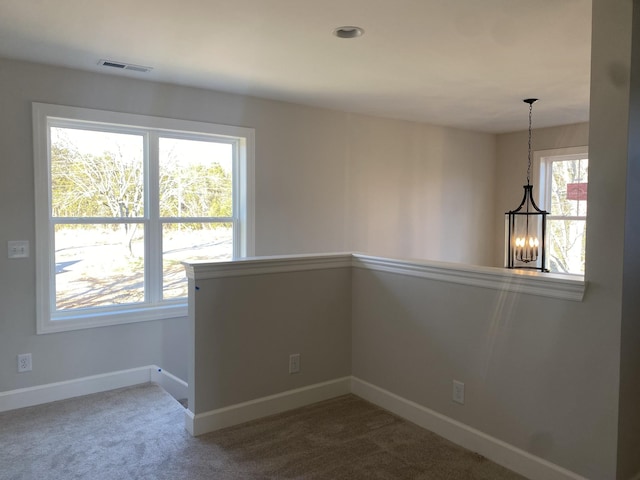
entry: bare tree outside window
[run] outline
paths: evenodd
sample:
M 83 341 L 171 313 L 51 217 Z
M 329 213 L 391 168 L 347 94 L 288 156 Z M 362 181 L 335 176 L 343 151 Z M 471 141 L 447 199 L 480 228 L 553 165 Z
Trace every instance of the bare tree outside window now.
M 159 193 L 158 218 L 155 224 L 149 222 L 146 202 L 149 179 L 145 184 L 144 135 L 57 127 L 51 127 L 51 213 L 54 220 L 56 310 L 139 303 L 145 300 L 145 264 L 152 260 L 145 257 L 145 235 L 157 225 L 161 232 L 163 248 L 162 268 L 164 298 L 177 298 L 186 296 L 186 281 L 181 261 L 200 259 L 230 259 L 232 255 L 232 145 L 224 143 L 166 138 L 160 138 L 160 162 L 157 188 Z

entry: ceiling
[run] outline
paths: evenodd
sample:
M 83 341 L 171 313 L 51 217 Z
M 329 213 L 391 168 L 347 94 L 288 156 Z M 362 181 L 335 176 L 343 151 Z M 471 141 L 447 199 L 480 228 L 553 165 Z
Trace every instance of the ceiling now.
M 527 129 L 529 108 L 521 100 L 530 97 L 541 98 L 534 106 L 534 128 L 588 121 L 590 72 L 591 0 L 150 0 L 0 0 L 0 56 L 142 79 L 200 87 L 309 105 L 496 133 Z M 148 73 L 124 71 L 98 65 L 100 58 L 154 68 Z M 341 39 L 331 35 L 334 28 L 346 25 L 362 26 L 366 34 L 356 39 Z

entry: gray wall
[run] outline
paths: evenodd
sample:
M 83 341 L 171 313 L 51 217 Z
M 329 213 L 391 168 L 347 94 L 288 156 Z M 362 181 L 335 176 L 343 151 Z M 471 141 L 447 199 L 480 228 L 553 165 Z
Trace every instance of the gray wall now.
M 487 220 L 488 211 L 494 205 L 496 188 L 495 167 L 495 136 L 414 123 L 368 118 L 364 121 L 350 122 L 350 135 L 348 216 L 349 250 L 397 258 L 419 258 L 491 266 L 494 232 Z M 372 138 L 384 138 L 385 142 L 371 142 Z
M 190 294 L 195 283 L 199 288 L 189 306 L 193 311 L 192 328 L 195 350 L 191 353 L 189 382 L 190 394 L 190 410 L 195 414 L 206 412 L 286 391 L 351 375 L 351 268 L 333 269 L 257 275 L 190 281 Z M 300 353 L 301 367 L 300 373 L 293 375 L 288 373 L 289 354 Z
M 626 188 L 626 212 L 625 221 L 623 289 L 620 365 L 620 382 L 618 454 L 618 478 L 627 479 L 640 472 L 640 382 L 640 295 L 640 216 L 640 137 L 638 133 L 640 129 L 640 1 L 635 0 L 633 7 L 633 37 L 629 111 L 628 154 Z
M 589 285 L 583 302 L 564 301 L 358 269 L 353 270 L 353 375 L 591 479 L 613 479 L 615 474 L 617 422 L 616 402 L 617 380 L 617 332 L 612 326 L 615 306 L 603 301 L 603 294 Z M 466 399 L 463 406 L 451 402 L 453 379 L 465 382 Z
M 631 53 L 631 38 L 640 36 L 640 25 L 637 20 L 632 23 L 633 13 L 638 7 L 638 2 L 630 0 L 593 0 L 593 7 L 591 112 L 590 133 L 590 193 L 589 216 L 589 230 L 587 234 L 587 279 L 593 279 L 592 290 L 602 296 L 602 302 L 612 306 L 607 327 L 617 338 L 618 376 L 619 390 L 610 393 L 617 396 L 615 407 L 619 416 L 617 444 L 617 478 L 626 480 L 640 476 L 640 458 L 638 454 L 640 417 L 640 390 L 637 385 L 640 374 L 640 357 L 637 352 L 640 335 L 640 306 L 637 300 L 640 269 L 636 259 L 639 246 L 636 241 L 638 229 L 635 207 L 640 192 L 637 180 L 637 112 L 635 108 L 637 101 L 637 78 L 630 82 L 631 66 L 636 72 L 640 61 L 637 48 Z
M 387 255 L 490 264 L 494 230 L 480 222 L 487 205 L 493 205 L 495 149 L 495 136 L 414 123 L 368 117 L 216 92 L 0 59 L 0 193 L 0 246 L 5 249 L 7 240 L 30 240 L 34 246 L 34 199 L 31 124 L 31 105 L 33 101 L 251 127 L 256 128 L 256 255 L 264 255 L 355 250 Z M 33 256 L 25 260 L 10 260 L 0 253 L 0 283 L 6 287 L 0 291 L 0 392 L 151 364 L 156 364 L 186 380 L 187 318 L 35 336 L 35 268 Z M 34 372 L 16 374 L 16 354 L 32 352 Z M 473 245 L 465 241 L 466 235 L 473 230 L 481 240 Z

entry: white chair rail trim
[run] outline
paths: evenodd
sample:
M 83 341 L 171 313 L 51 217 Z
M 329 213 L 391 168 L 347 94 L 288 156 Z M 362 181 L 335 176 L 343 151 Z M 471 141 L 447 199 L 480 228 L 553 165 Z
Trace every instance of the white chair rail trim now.
M 269 274 L 350 267 L 410 276 L 476 287 L 527 294 L 574 301 L 582 301 L 586 287 L 583 277 L 521 270 L 421 260 L 407 260 L 386 258 L 354 253 L 295 255 L 246 258 L 234 261 L 216 262 L 184 262 L 187 278 L 195 280 L 201 280 L 228 277 Z
M 319 270 L 338 268 L 347 268 L 352 266 L 352 253 L 338 253 L 333 254 L 289 255 L 284 256 L 250 257 L 232 261 L 214 262 L 201 261 L 192 263 L 184 262 L 187 278 L 197 280 L 254 275 L 281 273 L 300 271 Z
M 523 293 L 560 299 L 576 301 L 582 301 L 586 286 L 583 277 L 568 275 L 492 267 L 468 265 L 451 263 L 416 260 L 397 260 L 358 254 L 353 254 L 353 267 L 381 271 L 465 285 L 519 293 Z

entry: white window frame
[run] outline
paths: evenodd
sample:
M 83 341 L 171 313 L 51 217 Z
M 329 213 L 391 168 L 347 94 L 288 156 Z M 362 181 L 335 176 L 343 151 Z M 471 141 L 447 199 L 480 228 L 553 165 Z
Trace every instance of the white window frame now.
M 37 334 L 41 334 L 144 321 L 183 317 L 187 315 L 187 298 L 161 301 L 153 297 L 146 303 L 92 309 L 55 311 L 55 279 L 54 224 L 51 212 L 51 189 L 50 126 L 62 126 L 67 122 L 71 126 L 78 122 L 92 123 L 104 131 L 138 130 L 145 135 L 179 138 L 194 138 L 204 135 L 226 138 L 238 145 L 233 167 L 233 259 L 255 255 L 254 236 L 254 196 L 255 182 L 254 177 L 255 129 L 192 121 L 39 103 L 32 105 L 33 122 L 36 240 L 35 244 L 36 268 Z M 158 205 L 157 192 L 152 189 L 146 193 L 151 205 Z M 150 248 L 160 249 L 159 238 L 150 238 Z M 143 218 L 149 222 L 150 209 L 146 207 Z M 160 233 L 149 232 L 154 237 Z M 155 276 L 163 272 L 153 272 Z
M 553 161 L 565 161 L 576 160 L 587 157 L 588 159 L 588 146 L 583 146 L 569 147 L 554 149 L 534 151 L 534 172 L 533 179 L 534 185 L 538 184 L 538 206 L 542 209 L 551 212 L 551 177 L 552 171 L 550 166 Z M 561 216 L 548 214 L 547 220 L 578 220 L 587 222 L 587 216 Z M 582 276 L 584 275 L 573 273 L 566 273 L 570 275 Z

